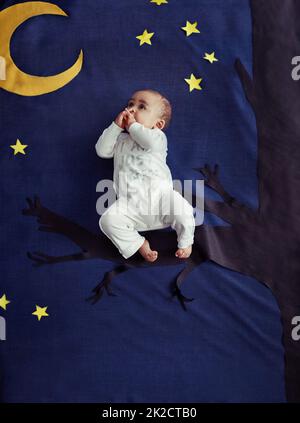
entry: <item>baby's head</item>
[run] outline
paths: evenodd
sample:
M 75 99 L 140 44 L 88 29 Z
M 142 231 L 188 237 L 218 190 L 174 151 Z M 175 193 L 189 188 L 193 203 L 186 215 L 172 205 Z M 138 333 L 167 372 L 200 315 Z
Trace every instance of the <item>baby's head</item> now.
M 171 119 L 171 115 L 172 111 L 171 106 L 168 100 L 162 95 L 158 92 L 150 89 L 144 89 L 146 90 L 137 91 L 133 94 L 131 99 L 128 102 L 127 108 L 133 115 L 136 121 L 141 124 L 148 128 L 152 129 L 156 127 L 162 130 L 167 128 Z

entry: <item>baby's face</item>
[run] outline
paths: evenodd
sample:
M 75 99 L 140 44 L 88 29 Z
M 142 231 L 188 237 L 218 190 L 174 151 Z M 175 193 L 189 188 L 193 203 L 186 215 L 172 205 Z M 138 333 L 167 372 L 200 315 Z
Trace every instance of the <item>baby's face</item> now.
M 162 107 L 162 103 L 159 95 L 150 92 L 144 91 L 138 91 L 133 94 L 132 98 L 128 101 L 127 108 L 134 117 L 137 122 L 143 125 L 148 128 L 152 129 L 158 126 L 161 130 L 164 126 L 164 120 L 160 118 Z

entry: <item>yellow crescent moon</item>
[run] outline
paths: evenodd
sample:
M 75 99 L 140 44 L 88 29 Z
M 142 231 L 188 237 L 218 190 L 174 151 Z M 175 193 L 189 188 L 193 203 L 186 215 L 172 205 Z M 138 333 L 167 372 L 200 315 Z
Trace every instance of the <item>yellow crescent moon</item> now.
M 0 80 L 0 88 L 19 95 L 28 96 L 35 96 L 45 94 L 57 90 L 70 82 L 81 71 L 83 60 L 83 53 L 81 49 L 76 62 L 64 72 L 51 76 L 42 77 L 28 74 L 19 69 L 14 62 L 10 54 L 10 41 L 13 34 L 18 26 L 31 17 L 44 14 L 50 14 L 68 16 L 65 12 L 57 6 L 53 4 L 45 2 L 34 1 L 16 4 L 5 9 L 0 12 L 0 55 L 5 59 L 6 71 L 6 80 Z

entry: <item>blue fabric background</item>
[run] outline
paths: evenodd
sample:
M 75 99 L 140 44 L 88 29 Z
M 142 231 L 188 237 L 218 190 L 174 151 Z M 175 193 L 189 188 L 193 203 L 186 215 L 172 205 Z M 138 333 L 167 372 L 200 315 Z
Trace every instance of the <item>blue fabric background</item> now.
M 42 251 L 49 254 L 60 255 L 76 252 L 76 246 L 61 236 L 38 231 L 35 219 L 23 216 L 20 211 L 26 206 L 25 198 L 37 193 L 45 206 L 95 232 L 100 230 L 98 225 L 96 185 L 99 179 L 112 179 L 113 162 L 96 157 L 95 144 L 99 136 L 125 105 L 133 91 L 147 87 L 161 91 L 171 100 L 174 116 L 167 132 L 169 147 L 168 162 L 174 179 L 202 179 L 192 168 L 219 162 L 221 180 L 228 191 L 238 199 L 255 207 L 257 203 L 256 154 L 256 130 L 254 114 L 245 99 L 233 62 L 238 56 L 251 72 L 251 15 L 248 0 L 169 0 L 169 4 L 158 6 L 147 0 L 58 0 L 54 2 L 70 17 L 47 15 L 31 18 L 18 28 L 12 38 L 11 51 L 16 64 L 25 72 L 45 76 L 61 72 L 73 64 L 82 48 L 84 53 L 84 65 L 78 76 L 62 89 L 43 96 L 24 97 L 0 90 L 0 127 L 1 135 L 0 174 L 1 276 L 0 297 L 4 292 L 12 303 L 0 313 L 7 320 L 7 340 L 0 343 L 1 401 L 8 402 L 227 402 L 285 401 L 280 317 L 277 305 L 270 291 L 257 281 L 207 262 L 193 271 L 183 286 L 183 294 L 197 298 L 184 313 L 176 301 L 169 302 L 169 284 L 183 266 L 130 270 L 113 281 L 118 297 L 105 297 L 93 307 L 84 300 L 113 264 L 103 260 L 64 263 L 46 267 L 34 268 L 25 251 Z M 192 74 L 203 79 L 203 90 L 190 93 L 184 79 Z M 181 29 L 187 21 L 197 21 L 201 33 L 187 37 Z M 18 138 L 27 145 L 26 156 L 14 156 L 10 146 Z M 140 46 L 136 37 L 146 29 L 155 33 L 151 45 Z M 50 316 L 39 321 L 32 314 L 36 304 L 47 307 Z M 214 51 L 220 61 L 212 65 L 202 59 L 204 53 Z M 214 216 L 206 214 L 205 224 L 225 224 Z M 3 1 L 2 9 L 20 1 Z M 215 198 L 208 190 L 205 195 Z

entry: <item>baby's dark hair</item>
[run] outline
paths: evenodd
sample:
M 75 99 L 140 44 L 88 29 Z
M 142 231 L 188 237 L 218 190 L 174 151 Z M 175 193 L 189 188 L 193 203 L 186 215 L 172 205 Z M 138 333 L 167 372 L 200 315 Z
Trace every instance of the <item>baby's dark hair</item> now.
M 170 103 L 168 99 L 159 92 L 155 90 L 149 89 L 144 89 L 143 91 L 151 92 L 152 93 L 160 96 L 161 97 L 162 107 L 160 118 L 164 119 L 165 121 L 165 125 L 163 129 L 167 129 L 171 120 L 172 112 L 172 108 Z

